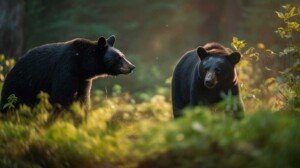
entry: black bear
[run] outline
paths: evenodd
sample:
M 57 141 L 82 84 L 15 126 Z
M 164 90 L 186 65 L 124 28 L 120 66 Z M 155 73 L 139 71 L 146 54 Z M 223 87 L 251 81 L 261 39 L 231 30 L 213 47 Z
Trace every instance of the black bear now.
M 7 102 L 7 98 L 13 93 L 18 99 L 17 105 L 21 104 L 25 104 L 32 107 L 37 103 L 37 95 L 42 91 L 48 93 L 50 96 L 50 102 L 53 104 L 58 104 L 65 108 L 72 104 L 76 100 L 88 105 L 93 78 L 109 75 L 128 74 L 136 67 L 126 59 L 123 53 L 114 47 L 115 37 L 112 36 L 107 39 L 101 37 L 96 41 L 92 41 L 85 39 L 78 38 L 70 41 L 43 45 L 30 50 L 18 61 L 14 67 L 8 74 L 4 82 L 1 100 L 1 112 L 7 111 L 3 107 Z
M 183 55 L 176 67 L 173 74 L 172 85 L 172 94 L 173 112 L 174 118 L 181 116 L 184 108 L 188 106 L 198 106 L 196 105 L 210 106 L 222 101 L 223 97 L 222 94 L 230 94 L 237 98 L 237 107 L 234 116 L 238 118 L 242 116 L 243 108 L 243 104 L 239 96 L 239 88 L 237 80 L 237 74 L 235 70 L 235 65 L 240 61 L 241 55 L 237 51 L 230 54 L 224 46 L 218 43 L 212 42 L 214 43 L 208 43 L 202 47 L 190 51 Z

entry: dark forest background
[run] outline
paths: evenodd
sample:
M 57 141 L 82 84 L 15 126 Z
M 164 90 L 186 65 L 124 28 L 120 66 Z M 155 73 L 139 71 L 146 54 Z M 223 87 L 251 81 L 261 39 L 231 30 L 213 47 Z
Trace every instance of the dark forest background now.
M 41 92 L 38 96 L 39 104 L 31 108 L 25 105 L 16 108 L 17 97 L 12 93 L 4 107 L 8 109 L 8 115 L 0 115 L 0 167 L 6 168 L 17 167 L 25 168 L 58 167 L 86 168 L 113 167 L 139 167 L 143 168 L 164 167 L 182 167 L 186 168 L 203 167 L 228 167 L 232 168 L 275 167 L 300 168 L 300 51 L 300 0 L 136 0 L 0 0 L 0 89 L 2 88 L 5 77 L 21 56 L 31 48 L 48 43 L 66 41 L 79 37 L 96 40 L 101 36 L 117 35 L 116 45 L 137 67 L 133 74 L 95 80 L 91 97 L 91 107 L 88 111 L 77 102 L 73 103 L 68 109 L 59 110 L 49 102 L 49 95 Z M 174 67 L 179 59 L 185 52 L 212 41 L 220 42 L 231 50 L 242 53 L 242 58 L 236 67 L 239 82 L 240 94 L 245 106 L 244 118 L 240 120 L 232 119 L 232 113 L 236 108 L 236 99 L 231 95 L 223 96 L 224 100 L 213 107 L 204 107 L 188 108 L 184 110 L 184 116 L 178 119 L 173 119 L 170 81 Z
M 99 80 L 94 84 L 94 89 L 110 90 L 116 84 L 120 84 L 125 91 L 144 92 L 151 92 L 159 86 L 165 85 L 165 80 L 171 76 L 174 66 L 180 57 L 188 50 L 193 49 L 208 42 L 214 41 L 219 42 L 229 47 L 233 36 L 245 39 L 250 46 L 255 46 L 259 43 L 267 44 L 266 49 L 279 50 L 279 46 L 283 43 L 281 39 L 274 35 L 274 30 L 280 25 L 274 10 L 279 8 L 286 1 L 282 0 L 168 0 L 130 0 L 126 1 L 120 0 L 101 1 L 97 0 L 8 0 L 0 0 L 0 53 L 4 53 L 8 57 L 19 57 L 32 47 L 48 43 L 66 41 L 79 37 L 95 40 L 100 36 L 108 37 L 113 34 L 117 37 L 116 45 L 130 60 L 138 66 L 133 75 Z M 261 61 L 257 64 L 266 65 L 270 64 L 269 58 L 261 57 Z M 288 3 L 297 3 L 292 1 Z

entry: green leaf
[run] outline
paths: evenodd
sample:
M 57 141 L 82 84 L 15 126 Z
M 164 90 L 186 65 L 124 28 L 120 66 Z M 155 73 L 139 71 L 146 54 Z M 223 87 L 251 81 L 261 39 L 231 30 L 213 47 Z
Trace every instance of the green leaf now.
M 8 102 L 8 103 L 15 104 L 18 100 L 18 98 L 14 95 L 16 94 L 12 94 L 7 98 Z
M 257 53 L 253 53 L 249 55 L 250 58 L 254 57 L 256 60 L 257 62 L 259 59 L 259 54 Z
M 15 108 L 14 104 L 9 102 L 10 103 L 6 103 L 3 107 L 3 109 L 11 109 Z
M 4 105 L 3 108 L 4 109 L 5 109 L 9 108 L 11 104 L 9 103 L 8 103 Z
M 254 47 L 251 47 L 247 50 L 246 50 L 244 54 L 247 55 L 254 52 L 255 48 L 254 50 Z
M 289 4 L 285 4 L 287 5 L 283 5 L 282 7 L 287 10 L 289 9 L 291 5 Z
M 270 55 L 276 55 L 276 53 L 269 49 L 267 49 L 266 52 Z
M 296 31 L 300 31 L 300 24 L 297 22 L 287 22 L 287 25 L 289 29 L 292 29 Z
M 236 37 L 233 37 L 231 44 L 231 45 L 234 49 L 239 51 L 245 47 L 246 45 L 245 41 L 244 40 L 240 40 Z
M 288 16 L 289 18 L 295 16 L 296 15 L 295 10 L 296 12 L 296 7 L 294 7 L 289 11 Z
M 276 11 L 277 16 L 282 19 L 285 19 L 285 17 L 283 13 Z
M 267 67 L 264 68 L 268 71 L 272 71 L 273 70 Z

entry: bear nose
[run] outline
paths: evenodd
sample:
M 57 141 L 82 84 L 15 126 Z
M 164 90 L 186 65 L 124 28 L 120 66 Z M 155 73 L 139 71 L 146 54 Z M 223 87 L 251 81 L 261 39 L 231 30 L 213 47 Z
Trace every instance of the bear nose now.
M 130 71 L 134 70 L 136 68 L 132 63 L 129 67 Z
M 207 87 L 213 87 L 214 85 L 213 81 L 206 81 L 205 84 Z

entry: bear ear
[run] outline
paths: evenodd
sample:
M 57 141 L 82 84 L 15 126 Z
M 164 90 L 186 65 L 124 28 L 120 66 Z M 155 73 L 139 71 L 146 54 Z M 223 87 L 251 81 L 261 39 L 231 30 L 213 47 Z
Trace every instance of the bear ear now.
M 197 52 L 197 53 L 201 60 L 205 59 L 208 55 L 208 54 L 204 48 L 202 47 L 198 47 Z
M 115 36 L 113 35 L 111 36 L 107 39 L 108 44 L 111 46 L 113 46 L 115 42 Z
M 106 46 L 107 44 L 107 42 L 105 38 L 104 37 L 100 37 L 98 40 L 98 46 L 101 47 L 101 48 Z
M 230 62 L 234 65 L 235 65 L 239 62 L 241 58 L 241 54 L 238 52 L 235 52 L 231 53 L 228 57 L 229 62 Z

